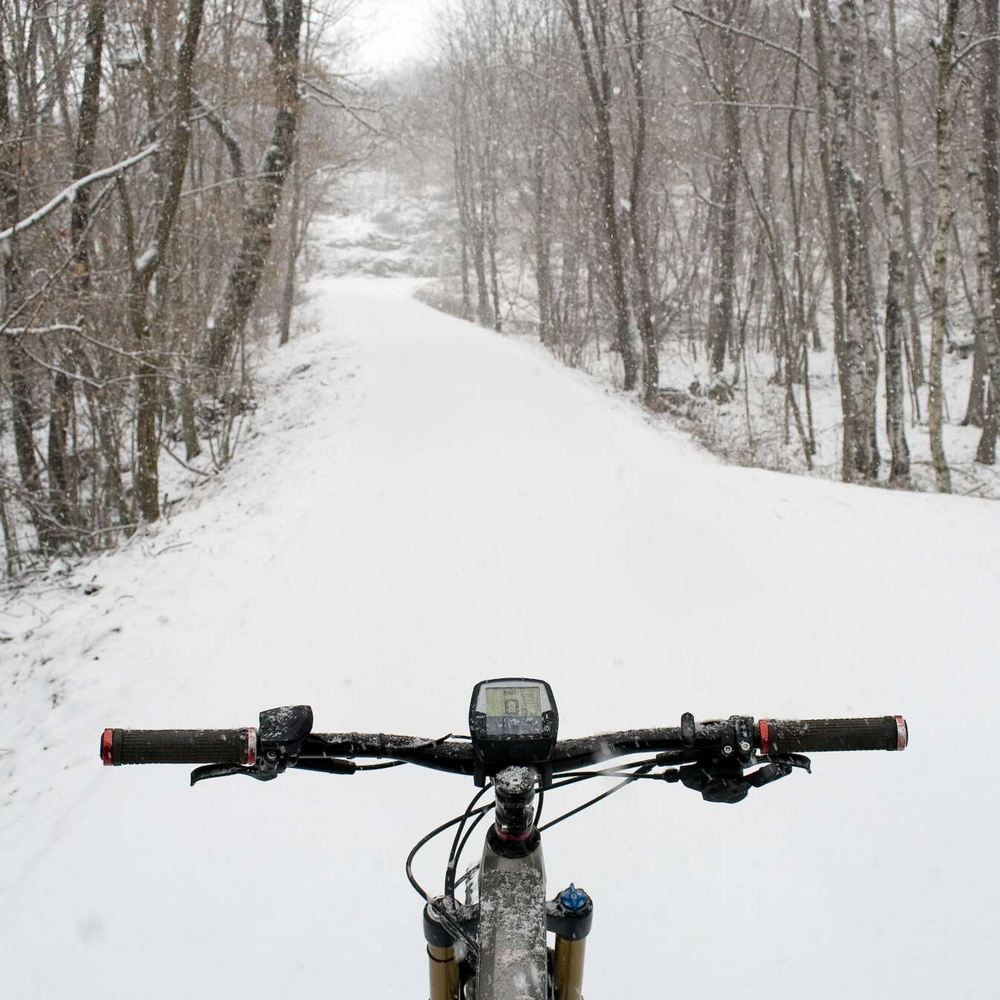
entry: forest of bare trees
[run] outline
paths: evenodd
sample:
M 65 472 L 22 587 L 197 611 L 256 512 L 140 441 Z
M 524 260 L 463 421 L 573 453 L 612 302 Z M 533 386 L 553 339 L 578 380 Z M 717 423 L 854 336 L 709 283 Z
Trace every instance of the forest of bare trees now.
M 979 489 L 969 469 L 994 467 L 1000 418 L 1000 44 L 997 0 L 450 0 L 437 26 L 437 58 L 396 75 L 391 109 L 368 97 L 343 61 L 342 19 L 352 0 L 0 0 L 0 538 L 8 577 L 62 552 L 84 553 L 106 547 L 163 515 L 162 462 L 227 464 L 255 398 L 247 347 L 269 336 L 287 342 L 310 219 L 327 207 L 330 185 L 392 138 L 451 194 L 454 237 L 448 251 L 454 311 L 498 331 L 528 332 L 566 364 L 601 371 L 648 409 L 704 421 L 706 412 L 745 412 L 745 441 L 734 461 L 838 475 L 847 482 L 965 493 Z M 759 443 L 769 432 L 785 450 L 780 461 L 761 456 Z M 751 386 L 770 414 L 751 412 Z
M 440 152 L 441 183 L 453 185 L 457 210 L 455 310 L 488 326 L 527 326 L 566 363 L 587 367 L 610 352 L 615 380 L 651 408 L 685 411 L 692 396 L 731 404 L 755 372 L 764 371 L 787 438 L 808 471 L 817 452 L 817 360 L 827 357 L 839 391 L 838 472 L 843 481 L 953 490 L 944 432 L 960 425 L 979 429 L 974 461 L 994 465 L 1000 402 L 1000 257 L 997 160 L 998 68 L 997 0 L 683 0 L 457 0 L 441 22 L 439 62 L 409 81 L 417 135 Z M 692 385 L 671 385 L 660 369 L 666 354 L 702 359 L 708 375 Z M 946 360 L 967 360 L 961 412 L 947 406 L 943 382 Z M 927 445 L 923 475 L 910 456 L 915 434 Z
M 0 0 L 0 521 L 5 573 L 12 575 L 59 552 L 83 553 L 105 547 L 162 515 L 161 462 L 190 463 L 207 448 L 218 468 L 232 455 L 242 414 L 255 404 L 245 345 L 269 332 L 287 342 L 306 230 L 332 180 L 370 151 L 376 129 L 356 110 L 356 83 L 335 72 L 343 43 L 338 29 L 347 0 Z

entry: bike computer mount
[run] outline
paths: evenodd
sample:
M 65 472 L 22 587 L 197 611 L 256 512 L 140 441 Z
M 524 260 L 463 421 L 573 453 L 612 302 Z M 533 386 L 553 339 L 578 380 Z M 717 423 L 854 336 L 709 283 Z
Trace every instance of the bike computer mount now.
M 470 706 L 469 725 L 474 753 L 474 778 L 477 786 L 484 787 L 486 779 L 511 766 L 532 766 L 538 768 L 544 786 L 551 782 L 551 770 L 547 765 L 557 741 L 558 727 L 558 713 L 551 687 L 545 681 L 529 678 L 501 678 L 481 681 L 474 688 Z

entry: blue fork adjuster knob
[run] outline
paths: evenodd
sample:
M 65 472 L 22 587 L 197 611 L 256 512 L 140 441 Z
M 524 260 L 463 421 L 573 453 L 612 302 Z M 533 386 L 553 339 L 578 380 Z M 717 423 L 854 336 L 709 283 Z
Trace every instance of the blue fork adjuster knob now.
M 585 908 L 590 901 L 589 895 L 583 890 L 572 884 L 560 894 L 559 901 L 564 908 L 571 912 L 576 912 Z

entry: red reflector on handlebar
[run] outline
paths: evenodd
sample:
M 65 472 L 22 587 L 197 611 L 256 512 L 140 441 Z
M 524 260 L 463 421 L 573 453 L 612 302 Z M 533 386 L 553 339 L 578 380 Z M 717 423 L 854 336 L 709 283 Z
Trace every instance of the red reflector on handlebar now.
M 101 742 L 101 756 L 105 766 L 113 766 L 112 751 L 114 730 L 110 728 L 104 730 Z

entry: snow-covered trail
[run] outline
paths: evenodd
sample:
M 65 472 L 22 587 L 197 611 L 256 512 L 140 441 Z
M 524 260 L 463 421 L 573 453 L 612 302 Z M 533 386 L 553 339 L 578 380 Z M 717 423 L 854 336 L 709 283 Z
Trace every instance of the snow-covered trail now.
M 464 730 L 470 686 L 480 678 L 524 673 L 551 680 L 566 735 L 740 712 L 775 718 L 906 713 L 914 735 L 907 754 L 817 755 L 812 778 L 799 773 L 734 808 L 708 805 L 678 786 L 633 787 L 546 837 L 550 889 L 582 882 L 599 907 L 588 949 L 587 996 L 613 998 L 669 989 L 697 997 L 799 991 L 813 1000 L 849 996 L 992 996 L 993 900 L 1000 888 L 992 843 L 1000 810 L 989 786 L 1000 759 L 989 725 L 1000 686 L 994 666 L 1000 586 L 1000 507 L 990 503 L 872 491 L 721 466 L 625 402 L 531 349 L 435 312 L 408 297 L 406 282 L 343 278 L 314 285 L 318 329 L 277 361 L 312 365 L 274 401 L 219 490 L 139 542 L 78 574 L 103 586 L 94 597 L 60 596 L 31 636 L 0 646 L 0 746 L 17 750 L 0 761 L 0 924 L 5 998 L 145 998 L 305 992 L 363 999 L 426 994 L 419 902 L 401 875 L 406 852 L 420 835 L 461 809 L 474 789 L 457 779 L 406 768 L 342 779 L 294 773 L 265 786 L 233 779 L 188 789 L 184 768 L 101 769 L 95 752 L 101 727 L 245 726 L 267 706 L 310 701 L 320 730 L 377 730 L 435 735 Z M 441 848 L 418 860 L 418 877 L 435 887 L 443 873 Z

